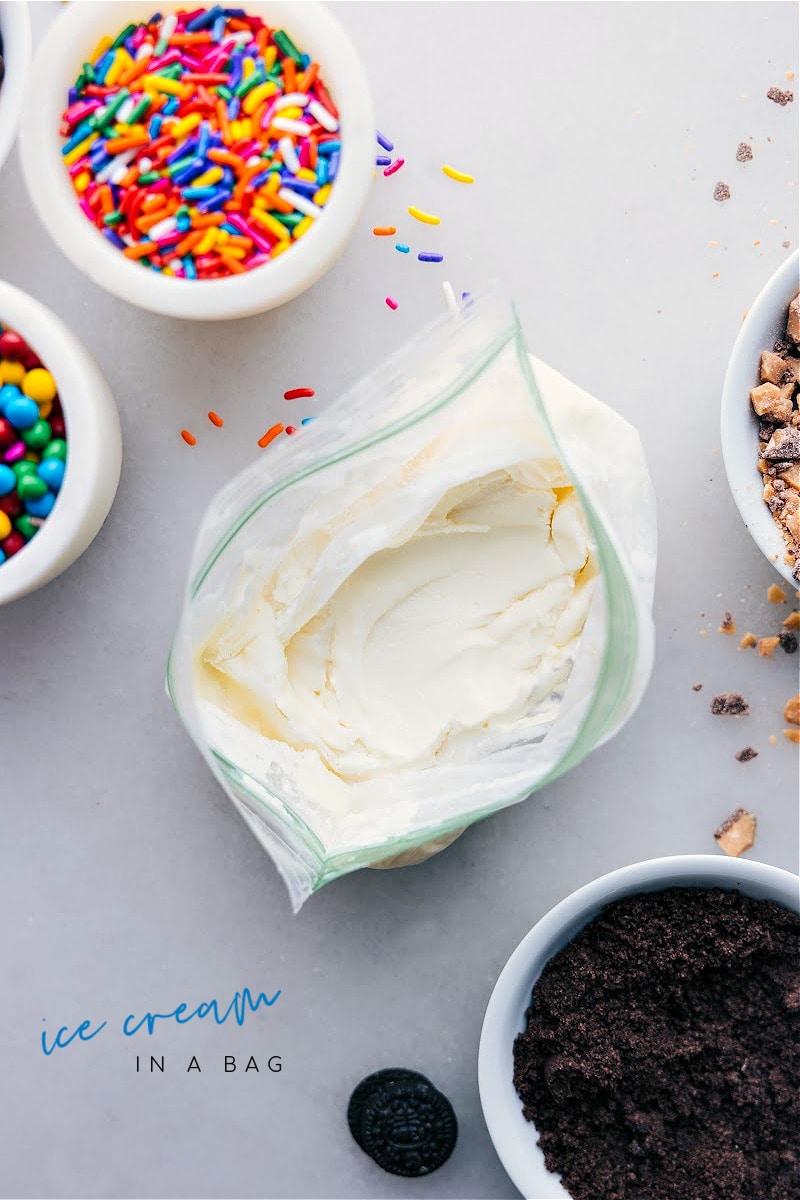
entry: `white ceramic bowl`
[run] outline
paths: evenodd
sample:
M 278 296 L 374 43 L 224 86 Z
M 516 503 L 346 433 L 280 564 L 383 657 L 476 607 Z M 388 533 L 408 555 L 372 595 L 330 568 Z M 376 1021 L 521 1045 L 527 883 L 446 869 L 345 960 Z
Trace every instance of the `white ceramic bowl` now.
M 167 316 L 211 320 L 240 317 L 271 309 L 292 299 L 315 282 L 335 261 L 352 233 L 370 190 L 376 154 L 375 130 L 370 95 L 363 67 L 348 37 L 326 7 L 315 0 L 253 0 L 242 7 L 287 31 L 299 47 L 320 63 L 321 73 L 339 108 L 342 138 L 341 164 L 328 203 L 312 229 L 274 261 L 242 274 L 217 280 L 192 281 L 165 276 L 126 259 L 120 251 L 105 240 L 80 209 L 63 161 L 58 131 L 69 88 L 102 35 L 118 32 L 129 23 L 147 19 L 154 13 L 192 7 L 172 0 L 154 6 L 152 0 L 123 0 L 110 4 L 81 1 L 70 3 L 53 23 L 36 54 L 37 103 L 26 108 L 19 137 L 25 181 L 38 215 L 64 254 L 96 283 L 133 304 Z
M 0 604 L 22 597 L 56 577 L 81 555 L 101 528 L 116 493 L 121 467 L 121 433 L 118 413 L 109 386 L 84 346 L 56 315 L 33 298 L 7 283 L 0 282 L 0 323 L 18 332 L 29 344 L 56 380 L 66 426 L 67 468 L 55 506 L 37 534 L 18 553 L 0 564 Z
M 786 547 L 779 529 L 763 499 L 763 483 L 758 467 L 758 419 L 749 400 L 749 391 L 760 382 L 759 370 L 761 351 L 772 348 L 773 343 L 784 335 L 788 305 L 800 288 L 798 252 L 787 259 L 766 284 L 750 308 L 734 343 L 723 386 L 721 418 L 721 443 L 728 482 L 740 514 L 754 541 L 785 579 L 796 586 L 790 565 L 785 561 Z
M 534 1126 L 523 1117 L 522 1104 L 513 1085 L 513 1043 L 517 1033 L 523 1031 L 532 988 L 548 960 L 563 947 L 607 904 L 630 894 L 657 891 L 676 886 L 717 887 L 740 891 L 756 899 L 769 899 L 795 911 L 800 911 L 800 879 L 791 873 L 759 862 L 711 855 L 686 855 L 650 860 L 614 871 L 580 888 L 545 915 L 521 942 L 503 969 L 491 997 L 484 1019 L 478 1058 L 479 1089 L 484 1116 L 494 1147 L 513 1183 L 528 1200 L 570 1200 L 557 1175 L 546 1170 Z
M 16 137 L 20 120 L 30 67 L 31 47 L 31 36 L 28 7 L 24 0 L 0 0 L 0 31 L 4 45 L 5 77 L 0 89 L 0 170 L 5 162 Z

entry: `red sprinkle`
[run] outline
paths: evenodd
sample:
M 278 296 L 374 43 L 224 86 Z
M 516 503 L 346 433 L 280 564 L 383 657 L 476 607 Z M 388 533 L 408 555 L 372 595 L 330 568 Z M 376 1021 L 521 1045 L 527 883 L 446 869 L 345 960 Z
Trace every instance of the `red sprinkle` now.
M 383 170 L 384 176 L 390 176 L 399 170 L 404 164 L 404 158 L 399 158 Z
M 188 445 L 192 446 L 196 445 L 196 439 L 189 431 L 185 429 L 181 431 L 181 437 Z
M 208 411 L 208 418 L 213 425 L 220 428 L 224 425 L 224 421 L 217 413 L 213 411 Z
M 288 401 L 300 398 L 311 398 L 315 396 L 315 390 L 312 388 L 302 388 L 290 389 L 284 393 L 284 399 Z
M 385 302 L 388 307 L 394 311 L 399 307 L 397 303 L 392 297 L 386 296 Z

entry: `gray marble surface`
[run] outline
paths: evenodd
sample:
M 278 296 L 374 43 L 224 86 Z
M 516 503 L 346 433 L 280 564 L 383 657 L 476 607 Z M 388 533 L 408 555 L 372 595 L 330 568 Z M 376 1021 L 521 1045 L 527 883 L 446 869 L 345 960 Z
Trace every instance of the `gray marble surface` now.
M 780 3 L 597 3 L 339 3 L 333 7 L 366 61 L 379 120 L 408 162 L 393 180 L 378 179 L 359 231 L 337 266 L 313 289 L 280 312 L 210 327 L 163 320 L 105 296 L 57 253 L 29 208 L 15 154 L 0 178 L 0 273 L 62 314 L 98 357 L 116 393 L 125 434 L 122 484 L 108 521 L 89 551 L 60 580 L 0 612 L 0 863 L 2 992 L 0 1034 L 0 1193 L 6 1197 L 511 1197 L 516 1194 L 494 1153 L 479 1110 L 475 1057 L 485 1002 L 506 958 L 528 928 L 566 893 L 607 870 L 654 855 L 716 851 L 711 831 L 735 805 L 746 804 L 760 817 L 755 857 L 797 870 L 797 751 L 782 738 L 782 704 L 797 687 L 798 658 L 761 659 L 716 632 L 723 609 L 731 609 L 740 628 L 771 633 L 787 610 L 767 604 L 766 589 L 777 577 L 743 529 L 727 489 L 719 448 L 718 409 L 723 370 L 745 308 L 797 240 L 797 103 L 779 109 L 764 94 L 796 67 L 797 5 Z M 319 407 L 442 308 L 441 279 L 467 290 L 495 275 L 515 294 L 531 349 L 618 409 L 642 431 L 659 499 L 660 555 L 656 602 L 657 662 L 646 700 L 622 734 L 552 788 L 474 828 L 430 864 L 400 872 L 359 872 L 326 887 L 293 919 L 280 878 L 213 781 L 163 695 L 164 666 L 199 514 L 220 485 L 257 454 L 256 437 L 286 411 L 283 389 L 301 383 L 316 387 Z M 453 1099 L 462 1133 L 452 1160 L 432 1177 L 408 1183 L 380 1172 L 350 1139 L 343 1117 L 351 1088 L 365 1073 L 388 1064 L 421 1068 Z M 124 1038 L 124 1015 L 230 998 L 244 986 L 283 994 L 272 1010 L 217 1028 L 205 1022 Z M 373 224 L 391 222 L 420 242 L 404 213 L 409 202 L 441 212 L 442 268 L 407 260 L 370 234 Z M 94 1040 L 43 1055 L 39 1031 L 109 1022 Z M 711 717 L 708 700 L 718 690 L 742 690 L 754 709 L 746 722 Z M 438 170 L 445 160 L 477 174 L 473 189 L 449 183 Z M 165 1055 L 165 1074 L 136 1073 L 136 1054 Z M 56 3 L 33 5 L 36 33 L 59 14 Z M 717 180 L 729 182 L 733 198 L 722 206 L 711 199 Z M 744 766 L 733 755 L 750 742 L 760 755 Z M 754 145 L 752 162 L 735 162 L 740 140 Z M 216 432 L 204 416 L 212 405 L 226 420 Z M 185 425 L 199 437 L 192 450 L 177 435 Z M 265 1069 L 270 1054 L 282 1056 L 281 1074 Z M 234 1055 L 240 1070 L 224 1074 L 224 1055 Z M 241 1070 L 252 1054 L 261 1071 Z M 195 1054 L 203 1073 L 185 1071 Z

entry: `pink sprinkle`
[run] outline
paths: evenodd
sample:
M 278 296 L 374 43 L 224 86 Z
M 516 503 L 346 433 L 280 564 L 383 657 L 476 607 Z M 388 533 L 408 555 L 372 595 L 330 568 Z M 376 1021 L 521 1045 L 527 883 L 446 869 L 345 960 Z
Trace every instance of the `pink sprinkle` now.
M 384 169 L 384 176 L 390 176 L 400 169 L 404 164 L 404 158 L 399 158 Z
M 385 300 L 386 305 L 392 310 L 397 310 L 398 306 L 397 302 L 391 297 L 387 296 Z

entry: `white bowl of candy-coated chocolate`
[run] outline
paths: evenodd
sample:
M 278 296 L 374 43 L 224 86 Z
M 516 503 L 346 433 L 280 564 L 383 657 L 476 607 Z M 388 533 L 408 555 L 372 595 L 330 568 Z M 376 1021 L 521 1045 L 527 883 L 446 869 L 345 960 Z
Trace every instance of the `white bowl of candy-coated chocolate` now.
M 757 546 L 789 583 L 797 585 L 786 557 L 787 549 L 779 528 L 763 498 L 763 481 L 758 466 L 759 421 L 750 402 L 750 391 L 761 382 L 759 370 L 762 350 L 771 350 L 774 343 L 784 337 L 789 304 L 800 288 L 800 270 L 797 251 L 782 264 L 767 282 L 748 311 L 739 331 L 731 354 L 723 386 L 721 417 L 721 444 L 729 486 L 742 519 Z
M 616 870 L 587 884 L 556 905 L 533 927 L 510 957 L 493 990 L 484 1018 L 478 1057 L 478 1081 L 484 1117 L 496 1151 L 508 1175 L 527 1200 L 570 1200 L 558 1176 L 546 1169 L 535 1126 L 524 1118 L 520 1099 L 513 1084 L 513 1044 L 517 1033 L 524 1031 L 533 987 L 547 962 L 608 904 L 627 896 L 678 887 L 720 888 L 739 891 L 752 898 L 769 900 L 800 913 L 800 877 L 762 862 L 711 855 L 686 855 L 649 860 Z
M 32 297 L 5 282 L 0 282 L 0 324 L 18 333 L 35 352 L 55 380 L 66 426 L 67 467 L 55 505 L 37 534 L 13 556 L 0 563 L 0 604 L 15 600 L 46 584 L 71 565 L 87 548 L 101 528 L 115 496 L 121 470 L 121 433 L 118 413 L 109 386 L 84 346 L 56 315 Z
M 342 147 L 341 164 L 327 204 L 311 230 L 276 259 L 244 273 L 217 279 L 186 280 L 161 274 L 125 257 L 121 250 L 107 242 L 81 210 L 62 158 L 63 140 L 58 133 L 68 94 L 85 60 L 104 35 L 115 35 L 129 23 L 147 21 L 156 9 L 163 14 L 194 6 L 172 0 L 155 6 L 151 0 L 120 0 L 112 5 L 81 1 L 64 7 L 38 48 L 34 67 L 37 83 L 36 103 L 26 108 L 19 137 L 25 182 L 38 215 L 63 253 L 96 283 L 124 300 L 166 316 L 210 320 L 236 318 L 264 311 L 287 302 L 317 281 L 333 264 L 352 234 L 372 184 L 376 148 L 371 99 L 363 67 L 347 35 L 325 5 L 314 0 L 253 0 L 242 5 L 246 12 L 288 32 L 296 45 L 320 64 L 320 73 L 339 109 Z
M 31 50 L 31 36 L 28 6 L 23 0 L 0 0 L 0 34 L 2 38 L 5 73 L 0 89 L 0 170 L 5 162 L 16 137 L 23 108 L 30 64 Z

